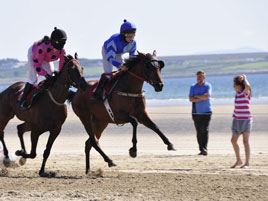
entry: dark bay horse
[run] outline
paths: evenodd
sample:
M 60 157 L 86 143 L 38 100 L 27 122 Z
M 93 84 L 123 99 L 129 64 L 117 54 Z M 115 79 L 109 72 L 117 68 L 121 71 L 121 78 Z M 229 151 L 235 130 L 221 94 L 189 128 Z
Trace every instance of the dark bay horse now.
M 4 149 L 5 158 L 4 163 L 7 167 L 10 162 L 7 148 L 4 139 L 4 130 L 8 122 L 16 115 L 18 119 L 24 121 L 23 123 L 17 126 L 18 134 L 20 141 L 22 150 L 16 151 L 16 155 L 22 156 L 22 159 L 31 158 L 36 158 L 36 150 L 39 137 L 42 133 L 49 131 L 50 133 L 46 147 L 43 156 L 43 162 L 40 170 L 39 175 L 43 177 L 49 177 L 54 175 L 54 173 L 45 173 L 45 165 L 50 153 L 53 143 L 59 134 L 63 124 L 67 116 L 67 108 L 64 103 L 67 98 L 69 89 L 72 85 L 78 88 L 86 88 L 87 84 L 83 76 L 83 68 L 76 59 L 74 59 L 70 56 L 65 57 L 65 62 L 63 68 L 56 76 L 54 81 L 52 81 L 50 88 L 43 93 L 38 101 L 28 110 L 21 110 L 17 104 L 17 99 L 23 88 L 25 83 L 21 82 L 17 82 L 10 86 L 0 94 L 0 139 L 2 142 Z M 31 153 L 27 155 L 23 138 L 23 134 L 28 131 L 31 131 Z
M 161 76 L 161 70 L 164 66 L 164 62 L 157 60 L 155 50 L 153 55 L 139 53 L 136 58 L 128 59 L 125 64 L 128 68 L 128 71 L 122 72 L 108 102 L 114 115 L 114 122 L 106 110 L 104 104 L 91 103 L 89 99 L 89 93 L 94 83 L 88 81 L 89 85 L 85 91 L 81 91 L 81 90 L 74 94 L 71 100 L 73 109 L 76 114 L 80 119 L 89 135 L 89 139 L 85 142 L 86 166 L 86 175 L 90 168 L 90 161 L 89 156 L 92 146 L 99 152 L 110 167 L 115 165 L 111 159 L 106 155 L 98 145 L 98 141 L 103 131 L 109 123 L 115 123 L 120 124 L 131 123 L 133 127 L 133 136 L 132 140 L 133 146 L 130 150 L 130 155 L 135 158 L 137 150 L 136 145 L 137 141 L 136 136 L 136 130 L 138 122 L 143 124 L 157 133 L 166 145 L 168 150 L 175 150 L 168 139 L 153 122 L 148 115 L 145 109 L 145 98 L 142 91 L 144 81 L 146 81 L 153 86 L 156 92 L 162 91 L 163 83 Z

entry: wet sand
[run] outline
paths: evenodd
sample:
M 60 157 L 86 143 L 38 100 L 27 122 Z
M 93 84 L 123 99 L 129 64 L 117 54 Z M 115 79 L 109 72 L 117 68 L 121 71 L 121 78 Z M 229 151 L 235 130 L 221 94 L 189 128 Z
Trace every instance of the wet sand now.
M 85 167 L 84 144 L 87 139 L 87 135 L 80 121 L 70 109 L 68 116 L 61 133 L 55 142 L 45 170 L 56 172 L 56 178 L 40 178 L 38 174 L 42 161 L 42 155 L 47 141 L 48 133 L 43 134 L 40 138 L 37 151 L 38 156 L 34 159 L 28 159 L 24 166 L 5 169 L 0 161 L 0 200 L 141 200 L 268 200 L 268 194 L 268 148 L 267 144 L 268 140 L 267 132 L 268 128 L 268 105 L 252 105 L 252 111 L 254 118 L 253 128 L 250 139 L 251 153 L 250 168 L 246 169 L 236 168 L 231 170 L 230 166 L 236 161 L 230 141 L 233 105 L 215 105 L 213 109 L 214 113 L 211 119 L 208 149 L 208 156 L 199 156 L 195 132 L 190 113 L 191 109 L 189 106 L 153 107 L 147 108 L 151 117 L 174 145 L 177 151 L 167 151 L 166 146 L 155 133 L 142 125 L 138 125 L 138 154 L 136 158 L 129 157 L 128 150 L 131 146 L 132 129 L 129 124 L 119 127 L 115 125 L 108 126 L 101 137 L 100 144 L 104 151 L 118 166 L 110 168 L 102 158 L 95 150 L 91 150 L 91 173 L 85 176 Z M 14 156 L 14 152 L 21 147 L 16 132 L 16 126 L 21 122 L 14 118 L 6 128 L 5 137 L 7 146 L 16 163 L 20 160 Z M 30 142 L 29 133 L 25 133 L 25 140 L 28 152 L 30 149 Z M 244 160 L 244 151 L 241 137 L 239 141 L 242 158 Z

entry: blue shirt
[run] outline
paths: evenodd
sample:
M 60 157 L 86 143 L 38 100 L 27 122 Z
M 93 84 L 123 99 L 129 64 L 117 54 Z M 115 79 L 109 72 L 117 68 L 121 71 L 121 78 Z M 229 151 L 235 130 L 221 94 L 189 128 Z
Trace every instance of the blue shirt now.
M 208 113 L 212 112 L 211 103 L 210 97 L 206 100 L 204 100 L 197 102 L 193 102 L 192 114 L 193 113 L 202 114 L 204 113 Z M 210 83 L 206 82 L 201 86 L 197 83 L 192 85 L 190 89 L 190 96 L 202 95 L 206 93 L 207 93 L 211 96 L 212 91 L 212 87 Z
M 109 62 L 118 68 L 121 63 L 115 60 L 116 53 L 117 54 L 129 53 L 130 56 L 134 55 L 134 54 L 136 50 L 136 41 L 133 40 L 133 41 L 129 43 L 118 33 L 113 35 L 112 35 L 108 40 L 104 42 L 104 47 L 106 51 L 108 63 Z

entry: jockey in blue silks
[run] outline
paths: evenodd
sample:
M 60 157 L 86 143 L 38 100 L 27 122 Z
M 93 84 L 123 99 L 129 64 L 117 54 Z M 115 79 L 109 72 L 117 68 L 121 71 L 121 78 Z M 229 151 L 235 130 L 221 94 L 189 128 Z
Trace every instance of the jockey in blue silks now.
M 134 39 L 136 31 L 136 27 L 134 23 L 129 22 L 126 20 L 123 21 L 125 22 L 121 25 L 120 32 L 111 36 L 108 40 L 105 41 L 102 50 L 103 63 L 104 73 L 108 73 L 108 74 L 112 72 L 113 66 L 120 70 L 125 71 L 127 70 L 127 68 L 123 63 L 123 55 L 128 52 L 130 57 L 135 55 L 136 51 L 136 42 Z M 91 97 L 91 101 L 94 102 L 103 102 L 102 98 L 103 90 L 105 86 L 108 82 L 110 77 L 109 75 L 105 75 L 107 76 L 102 76 L 96 89 L 93 96 Z

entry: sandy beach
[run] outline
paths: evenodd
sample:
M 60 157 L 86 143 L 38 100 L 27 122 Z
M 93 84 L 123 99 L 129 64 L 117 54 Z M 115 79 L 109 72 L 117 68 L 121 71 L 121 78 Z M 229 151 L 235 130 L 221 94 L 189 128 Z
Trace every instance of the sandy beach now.
M 56 172 L 56 178 L 40 178 L 38 174 L 42 161 L 42 155 L 46 145 L 48 133 L 43 134 L 39 140 L 36 159 L 28 159 L 24 166 L 5 169 L 0 161 L 0 200 L 120 200 L 208 200 L 268 200 L 268 138 L 267 134 L 268 126 L 268 105 L 255 104 L 250 106 L 254 119 L 253 128 L 250 139 L 251 153 L 250 168 L 246 169 L 236 168 L 231 170 L 230 166 L 235 162 L 235 156 L 230 142 L 233 105 L 214 105 L 212 119 L 210 123 L 210 129 L 208 149 L 208 156 L 199 156 L 194 126 L 191 117 L 191 106 L 148 107 L 147 109 L 151 117 L 174 145 L 177 151 L 167 151 L 166 147 L 157 134 L 142 125 L 138 126 L 138 154 L 136 158 L 131 158 L 128 154 L 128 150 L 131 146 L 132 129 L 129 123 L 123 126 L 109 125 L 101 136 L 100 144 L 104 151 L 118 166 L 109 168 L 100 155 L 92 148 L 91 155 L 91 173 L 85 176 L 85 165 L 84 144 L 88 137 L 80 121 L 75 115 L 70 108 L 67 119 L 60 135 L 56 140 L 47 163 L 46 170 Z M 16 165 L 19 159 L 14 156 L 15 151 L 21 147 L 16 132 L 16 126 L 21 122 L 14 118 L 8 125 L 5 131 L 5 137 L 8 148 L 15 161 Z M 29 133 L 25 133 L 24 138 L 26 143 L 27 151 L 30 151 L 30 142 Z M 242 136 L 239 142 L 242 159 L 244 159 Z

